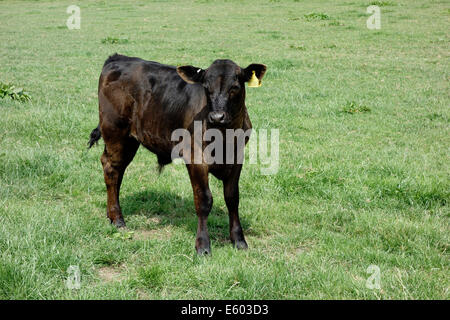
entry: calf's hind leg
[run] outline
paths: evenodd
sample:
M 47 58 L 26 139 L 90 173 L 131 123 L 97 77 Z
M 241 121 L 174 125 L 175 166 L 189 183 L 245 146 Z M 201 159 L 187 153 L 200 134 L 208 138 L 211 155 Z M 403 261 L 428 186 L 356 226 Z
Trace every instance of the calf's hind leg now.
M 124 227 L 125 225 L 120 205 L 119 198 L 120 188 L 125 170 L 126 168 L 133 159 L 139 147 L 139 142 L 133 138 L 126 138 L 116 142 L 112 142 L 105 139 L 105 147 L 103 155 L 101 157 L 101 161 L 103 166 L 104 176 L 107 192 L 107 216 L 114 225 L 118 227 Z

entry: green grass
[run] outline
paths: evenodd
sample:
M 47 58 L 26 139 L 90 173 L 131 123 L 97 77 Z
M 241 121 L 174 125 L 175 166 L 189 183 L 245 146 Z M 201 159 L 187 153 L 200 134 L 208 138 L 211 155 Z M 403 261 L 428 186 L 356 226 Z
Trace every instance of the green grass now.
M 0 81 L 25 88 L 33 100 L 24 102 L 0 98 L 0 297 L 4 299 L 135 299 L 326 299 L 449 299 L 449 89 L 449 1 L 381 1 L 382 30 L 366 29 L 366 7 L 375 2 L 366 0 L 340 1 L 132 1 L 81 1 L 81 30 L 69 30 L 65 27 L 67 2 L 0 1 Z M 209 221 L 213 255 L 205 259 L 194 255 L 196 220 L 190 183 L 184 166 L 171 165 L 158 177 L 155 156 L 142 148 L 126 172 L 121 194 L 121 202 L 128 228 L 119 236 L 106 218 L 106 195 L 100 161 L 103 143 L 87 152 L 88 133 L 98 124 L 97 81 L 105 58 L 115 52 L 174 65 L 189 64 L 205 68 L 216 58 L 230 58 L 244 67 L 253 62 L 269 66 L 261 88 L 247 91 L 247 105 L 254 128 L 280 129 L 280 168 L 276 175 L 262 176 L 257 165 L 244 165 L 240 186 L 241 193 L 240 214 L 250 250 L 243 252 L 233 250 L 228 239 L 228 219 L 220 183 L 211 177 L 214 205 Z M 64 285 L 69 265 L 79 266 L 82 276 L 81 289 L 72 291 Z M 367 267 L 374 264 L 381 269 L 381 290 L 366 289 Z

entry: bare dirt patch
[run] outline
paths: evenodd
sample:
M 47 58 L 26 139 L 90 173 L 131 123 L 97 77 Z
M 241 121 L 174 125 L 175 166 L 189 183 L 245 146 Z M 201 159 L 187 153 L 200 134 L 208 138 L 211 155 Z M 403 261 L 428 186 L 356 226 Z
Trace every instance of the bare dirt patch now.
M 104 281 L 106 282 L 117 281 L 121 281 L 124 277 L 124 276 L 121 272 L 121 271 L 120 267 L 105 266 L 107 267 L 102 267 L 98 269 L 98 273 L 100 278 Z
M 138 299 L 144 300 L 148 300 L 150 299 L 150 295 L 149 297 L 148 293 L 141 289 L 138 289 L 137 291 Z
M 148 218 L 149 221 L 155 224 L 160 224 L 162 220 L 159 217 L 155 216 L 155 217 Z
M 166 226 L 164 227 L 160 227 L 156 229 L 149 229 L 151 230 L 145 229 L 135 230 L 134 233 L 134 238 L 138 240 L 166 240 L 171 238 L 172 234 L 173 231 L 171 226 Z
M 303 254 L 305 254 L 311 251 L 317 244 L 315 241 L 307 241 L 303 243 L 302 242 L 299 246 L 295 246 L 286 250 L 285 255 L 290 259 L 294 259 Z

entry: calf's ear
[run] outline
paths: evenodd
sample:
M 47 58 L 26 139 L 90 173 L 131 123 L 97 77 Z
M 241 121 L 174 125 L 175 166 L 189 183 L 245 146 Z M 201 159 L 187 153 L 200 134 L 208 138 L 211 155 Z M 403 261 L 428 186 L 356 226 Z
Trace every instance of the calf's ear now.
M 265 73 L 267 68 L 266 65 L 262 64 L 250 64 L 248 67 L 243 70 L 244 78 L 246 82 L 250 80 L 254 70 L 256 77 L 257 77 L 259 81 L 261 81 Z
M 203 81 L 205 70 L 192 66 L 180 66 L 178 67 L 177 68 L 177 72 L 182 79 L 188 83 L 192 84 L 196 83 L 200 83 Z

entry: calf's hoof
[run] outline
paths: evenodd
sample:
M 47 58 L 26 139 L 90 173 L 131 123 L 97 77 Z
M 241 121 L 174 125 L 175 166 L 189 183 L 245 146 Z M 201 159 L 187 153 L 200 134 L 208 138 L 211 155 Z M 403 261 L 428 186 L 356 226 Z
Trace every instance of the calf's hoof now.
M 207 256 L 211 255 L 211 250 L 208 246 L 208 248 L 197 248 L 196 250 L 198 255 L 201 256 Z
M 244 250 L 248 249 L 248 246 L 245 240 L 240 240 L 238 241 L 234 241 L 233 243 L 233 247 L 240 250 Z
M 126 227 L 125 222 L 123 218 L 118 218 L 114 220 L 111 220 L 111 223 L 118 228 Z
M 211 253 L 210 243 L 209 236 L 204 234 L 199 234 L 201 235 L 197 235 L 195 246 L 196 250 L 198 255 L 210 255 Z

